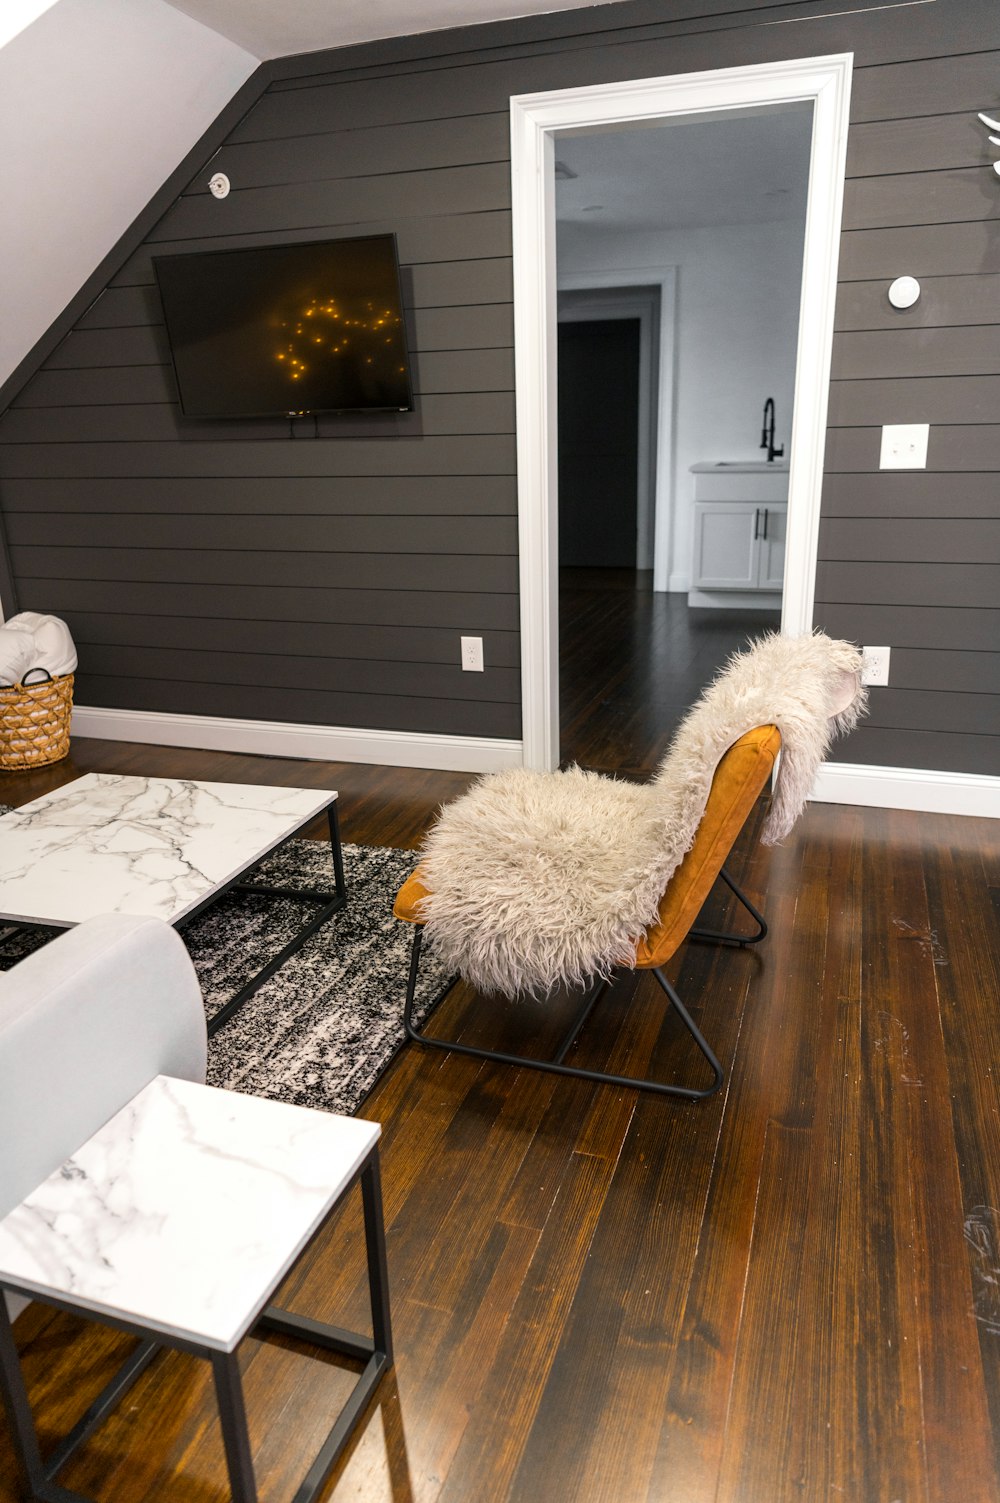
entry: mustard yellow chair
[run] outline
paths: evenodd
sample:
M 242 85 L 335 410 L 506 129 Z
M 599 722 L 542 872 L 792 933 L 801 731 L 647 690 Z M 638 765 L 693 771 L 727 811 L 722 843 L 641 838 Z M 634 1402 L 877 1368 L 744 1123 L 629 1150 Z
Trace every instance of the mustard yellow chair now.
M 605 979 L 592 988 L 585 997 L 570 1029 L 550 1059 L 538 1059 L 428 1036 L 412 1021 L 422 941 L 421 901 L 431 896 L 418 868 L 401 888 L 394 904 L 394 916 L 415 926 L 404 1013 L 404 1025 L 409 1038 L 424 1045 L 518 1066 L 693 1100 L 704 1099 L 717 1091 L 723 1080 L 723 1069 L 662 970 L 687 937 L 746 946 L 758 943 L 767 933 L 765 920 L 724 869 L 724 863 L 773 770 L 782 741 L 775 725 L 762 725 L 744 734 L 728 749 L 717 766 L 707 803 L 693 842 L 662 896 L 658 920 L 637 942 L 633 969 L 651 970 L 710 1067 L 713 1082 L 703 1089 L 570 1066 L 563 1062 L 591 1012 L 609 984 Z M 722 932 L 692 927 L 714 884 L 720 876 L 755 922 L 755 929 L 750 933 Z M 424 1023 L 460 978 L 455 976 L 436 994 L 427 1011 Z

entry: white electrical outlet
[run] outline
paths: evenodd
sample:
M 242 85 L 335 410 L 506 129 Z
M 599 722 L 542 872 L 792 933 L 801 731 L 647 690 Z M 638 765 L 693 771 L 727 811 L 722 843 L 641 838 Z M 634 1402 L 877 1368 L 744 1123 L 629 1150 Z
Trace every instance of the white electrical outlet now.
M 889 646 L 862 646 L 862 684 L 866 686 L 883 686 L 888 685 L 891 650 Z
M 483 642 L 481 637 L 461 636 L 461 666 L 464 671 L 484 671 Z
M 929 433 L 929 424 L 883 425 L 881 432 L 880 469 L 926 468 Z

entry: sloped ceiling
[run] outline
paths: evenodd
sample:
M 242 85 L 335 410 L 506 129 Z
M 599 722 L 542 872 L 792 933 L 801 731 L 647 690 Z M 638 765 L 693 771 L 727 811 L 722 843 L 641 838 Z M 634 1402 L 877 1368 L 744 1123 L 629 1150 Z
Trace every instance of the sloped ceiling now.
M 5 230 L 0 238 L 0 284 L 4 315 L 0 320 L 0 383 L 15 370 L 258 64 L 256 56 L 159 0 L 58 0 L 0 48 L 0 189 Z

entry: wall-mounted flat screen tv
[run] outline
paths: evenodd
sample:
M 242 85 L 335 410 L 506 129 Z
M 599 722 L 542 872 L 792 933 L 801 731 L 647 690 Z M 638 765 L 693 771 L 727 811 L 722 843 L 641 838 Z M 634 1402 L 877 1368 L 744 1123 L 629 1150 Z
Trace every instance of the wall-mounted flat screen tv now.
M 183 414 L 190 417 L 242 417 L 352 411 L 409 411 L 413 407 L 395 235 L 383 235 L 153 257 Z

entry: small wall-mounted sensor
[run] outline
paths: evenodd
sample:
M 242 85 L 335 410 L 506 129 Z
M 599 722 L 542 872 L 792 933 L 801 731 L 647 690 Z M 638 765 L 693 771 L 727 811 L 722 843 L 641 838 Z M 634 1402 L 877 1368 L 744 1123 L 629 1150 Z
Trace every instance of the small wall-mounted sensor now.
M 888 290 L 888 298 L 893 307 L 900 309 L 906 309 L 912 307 L 920 297 L 921 288 L 917 279 L 911 276 L 902 276 L 893 281 Z
M 230 193 L 231 185 L 229 178 L 225 173 L 217 172 L 209 181 L 209 187 L 210 191 L 216 198 L 221 199 L 225 198 Z

